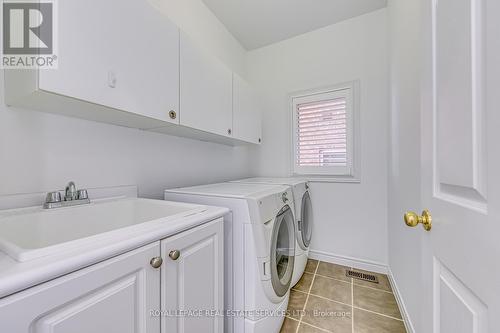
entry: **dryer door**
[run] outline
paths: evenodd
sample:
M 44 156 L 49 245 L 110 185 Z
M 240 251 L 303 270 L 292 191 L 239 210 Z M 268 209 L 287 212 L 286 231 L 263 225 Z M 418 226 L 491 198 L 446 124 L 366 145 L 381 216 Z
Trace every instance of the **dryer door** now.
M 271 240 L 271 280 L 273 288 L 277 296 L 282 297 L 288 292 L 291 282 L 293 272 L 295 253 L 295 230 L 294 219 L 292 211 L 288 205 L 285 205 L 280 211 L 276 217 Z
M 312 235 L 312 207 L 311 200 L 309 195 L 309 191 L 306 191 L 302 197 L 301 210 L 301 214 L 298 226 L 301 236 L 300 245 L 304 250 L 308 248 L 310 244 Z

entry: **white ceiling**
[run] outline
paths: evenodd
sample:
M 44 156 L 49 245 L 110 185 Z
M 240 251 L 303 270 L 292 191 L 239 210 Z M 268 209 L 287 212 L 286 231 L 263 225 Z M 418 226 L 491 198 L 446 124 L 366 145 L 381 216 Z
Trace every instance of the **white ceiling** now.
M 388 0 L 203 0 L 208 7 L 248 51 L 264 46 L 326 26 L 385 7 Z

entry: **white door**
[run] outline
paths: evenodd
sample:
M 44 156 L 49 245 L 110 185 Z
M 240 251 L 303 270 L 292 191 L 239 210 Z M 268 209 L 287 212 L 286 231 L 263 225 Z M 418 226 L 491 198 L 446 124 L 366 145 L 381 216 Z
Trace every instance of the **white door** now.
M 161 302 L 163 312 L 161 328 L 162 333 L 190 333 L 195 332 L 222 333 L 224 328 L 223 321 L 223 303 L 224 289 L 223 278 L 224 274 L 223 233 L 223 219 L 218 220 L 161 241 L 161 250 L 164 261 L 162 266 L 161 289 Z
M 202 50 L 189 39 L 186 34 L 181 33 L 180 46 L 180 95 L 181 111 L 180 124 L 204 131 L 221 135 L 231 137 L 233 132 L 232 125 L 232 72 L 220 61 Z
M 127 333 L 160 333 L 160 317 L 150 316 L 150 311 L 160 311 L 160 270 L 152 267 L 149 260 L 160 255 L 160 246 L 157 242 L 138 249 L 13 295 L 0 300 L 0 332 L 23 333 L 87 333 L 91 332 L 102 333 L 114 332 Z
M 414 232 L 423 233 L 424 276 L 426 287 L 421 295 L 426 295 L 422 332 L 445 333 L 471 333 L 500 332 L 500 107 L 499 91 L 500 83 L 499 63 L 500 9 L 499 0 L 425 0 L 424 47 L 425 53 L 423 89 L 422 126 L 422 208 L 429 209 L 433 218 L 431 231 L 427 232 L 420 228 Z
M 39 74 L 39 89 L 63 95 L 173 123 L 178 123 L 178 117 L 172 119 L 170 110 L 178 113 L 179 103 L 179 29 L 146 0 L 133 0 L 117 2 L 112 0 L 66 0 L 58 2 L 59 21 L 57 30 L 58 54 L 58 70 L 42 70 Z
M 252 143 L 260 144 L 262 140 L 261 137 L 261 113 L 257 105 L 256 97 L 252 88 L 248 83 L 236 74 L 233 74 L 233 134 L 235 138 Z

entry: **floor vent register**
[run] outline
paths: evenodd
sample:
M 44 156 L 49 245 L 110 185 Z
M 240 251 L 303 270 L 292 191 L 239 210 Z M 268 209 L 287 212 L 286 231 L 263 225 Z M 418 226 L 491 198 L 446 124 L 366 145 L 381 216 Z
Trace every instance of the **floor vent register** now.
M 361 272 L 353 270 L 346 270 L 346 276 L 352 278 L 360 280 L 374 283 L 378 284 L 379 283 L 378 279 L 375 275 Z

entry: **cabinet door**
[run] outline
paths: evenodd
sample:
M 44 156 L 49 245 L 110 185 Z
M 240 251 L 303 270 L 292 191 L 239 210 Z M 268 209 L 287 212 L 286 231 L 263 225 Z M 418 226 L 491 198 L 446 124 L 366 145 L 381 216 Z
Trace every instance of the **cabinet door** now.
M 166 315 L 162 317 L 162 333 L 190 333 L 194 332 L 217 333 L 223 333 L 223 280 L 224 268 L 223 245 L 223 223 L 220 219 L 162 241 L 161 246 L 162 255 L 165 259 L 162 269 L 162 279 L 161 288 L 162 292 L 161 303 Z M 219 313 L 206 314 L 205 311 L 218 311 Z M 175 254 L 179 254 L 178 259 Z
M 39 71 L 39 89 L 126 111 L 169 122 L 178 123 L 178 117 L 171 119 L 169 115 L 170 110 L 178 112 L 179 96 L 179 29 L 152 6 L 148 1 L 142 0 L 115 1 L 111 0 L 66 0 L 58 2 L 59 26 L 57 30 L 58 52 L 58 69 Z
M 181 32 L 180 51 L 180 93 L 181 115 L 180 123 L 183 125 L 208 132 L 226 136 L 232 136 L 232 72 L 220 61 L 204 52 L 193 44 L 185 34 Z
M 261 115 L 260 110 L 257 106 L 255 94 L 251 86 L 244 80 L 236 74 L 233 74 L 233 133 L 235 138 L 245 141 L 258 144 L 261 143 Z
M 152 257 L 160 256 L 159 242 L 152 244 L 32 288 L 9 297 L 0 300 L 0 332 L 33 333 L 87 333 L 91 332 L 156 333 L 160 332 L 160 322 L 158 317 L 150 316 L 150 311 L 160 310 L 160 269 L 153 268 L 149 263 Z

